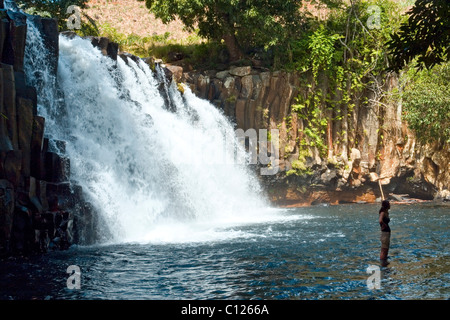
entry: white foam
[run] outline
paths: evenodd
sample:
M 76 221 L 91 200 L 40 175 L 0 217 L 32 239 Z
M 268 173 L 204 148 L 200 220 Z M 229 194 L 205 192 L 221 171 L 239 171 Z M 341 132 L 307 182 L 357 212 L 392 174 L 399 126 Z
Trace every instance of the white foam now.
M 57 110 L 58 106 L 53 103 L 54 81 L 45 76 L 43 92 L 39 92 L 39 108 L 47 120 L 46 134 L 53 138 L 67 141 L 67 153 L 71 162 L 71 176 L 75 183 L 82 187 L 88 199 L 106 224 L 104 229 L 109 229 L 115 242 L 173 242 L 210 241 L 236 237 L 249 236 L 243 231 L 231 227 L 293 218 L 280 211 L 268 209 L 268 204 L 260 194 L 261 189 L 257 179 L 241 161 L 247 156 L 235 136 L 233 126 L 220 111 L 208 102 L 198 98 L 187 87 L 182 97 L 174 85 L 165 87 L 177 112 L 170 112 L 164 105 L 164 100 L 158 90 L 154 72 L 142 61 L 136 63 L 128 58 L 127 64 L 119 57 L 117 63 L 104 56 L 86 40 L 79 38 L 69 39 L 60 35 L 58 80 L 65 97 L 65 110 Z M 27 58 L 30 62 L 46 55 L 38 36 L 34 35 L 34 44 L 27 42 Z M 26 74 L 32 80 L 35 69 L 47 75 L 45 64 L 30 64 Z

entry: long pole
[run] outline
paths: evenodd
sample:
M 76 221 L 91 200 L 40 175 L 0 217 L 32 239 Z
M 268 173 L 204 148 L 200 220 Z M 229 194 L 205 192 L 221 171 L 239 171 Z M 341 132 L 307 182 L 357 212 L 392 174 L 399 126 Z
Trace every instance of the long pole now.
M 381 183 L 381 178 L 379 178 L 378 181 L 379 186 L 381 193 L 382 197 L 382 201 L 386 200 L 385 199 Z

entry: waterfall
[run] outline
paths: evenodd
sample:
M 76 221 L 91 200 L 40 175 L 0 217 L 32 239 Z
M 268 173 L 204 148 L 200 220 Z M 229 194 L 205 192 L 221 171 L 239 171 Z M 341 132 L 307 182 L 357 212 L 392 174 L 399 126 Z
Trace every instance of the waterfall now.
M 87 40 L 77 37 L 70 39 L 60 34 L 59 44 L 58 81 L 51 78 L 45 63 L 45 48 L 37 30 L 30 20 L 27 41 L 25 61 L 28 82 L 38 87 L 38 110 L 47 120 L 46 135 L 54 139 L 67 141 L 66 152 L 71 162 L 71 179 L 83 188 L 84 193 L 111 232 L 113 242 L 140 241 L 149 242 L 209 240 L 237 234 L 229 227 L 275 218 L 261 194 L 258 179 L 250 172 L 245 164 L 246 153 L 236 137 L 232 123 L 217 109 L 207 101 L 199 99 L 186 87 L 182 95 L 174 84 L 165 87 L 174 108 L 167 108 L 159 90 L 156 74 L 141 60 L 136 61 L 119 57 L 116 62 L 105 56 Z M 64 103 L 58 101 L 56 82 L 63 93 Z

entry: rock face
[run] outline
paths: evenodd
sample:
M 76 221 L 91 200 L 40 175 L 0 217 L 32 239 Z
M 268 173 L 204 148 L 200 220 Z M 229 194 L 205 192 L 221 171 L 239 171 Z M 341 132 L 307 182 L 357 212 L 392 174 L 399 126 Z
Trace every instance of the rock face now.
M 24 59 L 27 29 L 26 16 L 12 11 L 1 9 L 0 38 L 0 194 L 0 257 L 8 255 L 22 255 L 47 251 L 50 247 L 66 249 L 74 241 L 73 225 L 74 215 L 70 209 L 79 199 L 74 198 L 69 180 L 70 174 L 70 161 L 61 150 L 51 150 L 50 145 L 63 145 L 63 142 L 51 141 L 44 137 L 45 119 L 37 114 L 37 98 L 36 89 L 27 85 L 24 70 Z M 42 32 L 44 40 L 50 53 L 49 62 L 52 71 L 56 74 L 58 57 L 58 32 L 56 20 L 33 17 L 35 23 Z
M 21 255 L 39 252 L 45 252 L 50 248 L 65 249 L 73 243 L 89 244 L 98 240 L 97 233 L 98 220 L 95 215 L 91 204 L 84 198 L 82 188 L 70 182 L 70 160 L 65 153 L 65 142 L 49 140 L 45 135 L 45 119 L 37 114 L 37 89 L 27 85 L 26 76 L 24 72 L 24 62 L 27 28 L 27 18 L 32 19 L 34 24 L 40 32 L 49 56 L 44 58 L 50 67 L 49 70 L 56 79 L 59 51 L 59 34 L 56 20 L 42 18 L 38 16 L 27 16 L 17 12 L 1 9 L 0 13 L 2 20 L 0 26 L 0 101 L 0 258 L 9 255 Z M 119 56 L 118 45 L 103 37 L 89 37 L 90 42 L 105 55 L 116 61 Z M 122 52 L 121 59 L 139 59 Z M 72 32 L 63 32 L 64 36 L 71 38 L 78 36 Z M 57 92 L 60 101 L 65 101 L 61 92 Z
M 281 205 L 306 205 L 324 202 L 330 203 L 371 202 L 381 198 L 379 177 L 385 196 L 400 194 L 413 198 L 428 200 L 438 197 L 444 198 L 448 197 L 450 186 L 449 144 L 421 145 L 401 118 L 402 111 L 401 104 L 393 103 L 385 104 L 370 102 L 375 100 L 370 90 L 363 93 L 369 102 L 364 103 L 362 99 L 353 99 L 354 108 L 342 110 L 343 117 L 337 117 L 338 114 L 326 110 L 327 104 L 323 105 L 321 112 L 328 115 L 326 132 L 323 138 L 323 144 L 327 146 L 326 154 L 321 153 L 317 146 L 313 146 L 305 132 L 308 122 L 291 109 L 298 96 L 307 93 L 308 76 L 304 74 L 290 73 L 279 71 L 272 72 L 248 67 L 232 67 L 228 70 L 184 73 L 182 81 L 186 82 L 195 94 L 210 101 L 219 108 L 241 129 L 277 129 L 279 133 L 279 167 L 281 172 L 274 176 L 261 177 L 272 200 Z M 390 90 L 397 85 L 397 78 L 392 76 L 386 79 L 385 89 Z M 321 90 L 328 90 L 326 81 L 322 81 Z M 307 141 L 306 145 L 301 145 L 301 141 Z

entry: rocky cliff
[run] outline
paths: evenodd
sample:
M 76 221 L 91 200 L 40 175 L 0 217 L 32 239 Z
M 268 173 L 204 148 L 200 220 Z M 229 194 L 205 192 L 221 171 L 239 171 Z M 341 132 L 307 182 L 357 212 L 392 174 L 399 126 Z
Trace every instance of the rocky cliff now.
M 27 20 L 31 20 L 38 29 L 49 55 L 44 58 L 54 79 L 57 74 L 59 33 L 56 20 L 27 15 L 15 10 L 7 10 L 0 4 L 1 21 L 0 26 L 0 210 L 0 257 L 12 255 L 25 255 L 42 252 L 46 252 L 49 248 L 64 249 L 74 242 L 93 242 L 95 237 L 94 227 L 95 219 L 90 204 L 84 201 L 81 189 L 70 182 L 70 160 L 65 154 L 65 142 L 53 140 L 45 135 L 45 118 L 38 114 L 38 97 L 40 88 L 30 86 L 25 70 L 26 63 L 33 63 L 26 60 L 27 33 L 28 29 Z
M 263 70 L 250 67 L 232 67 L 224 71 L 185 72 L 178 66 L 168 66 L 176 80 L 187 83 L 198 96 L 209 100 L 235 122 L 237 129 L 279 129 L 279 174 L 261 177 L 272 200 L 280 205 L 306 205 L 321 203 L 374 202 L 381 197 L 381 189 L 384 196 L 396 200 L 403 200 L 411 198 L 426 200 L 437 198 L 449 199 L 450 164 L 450 150 L 448 144 L 421 145 L 402 119 L 402 105 L 398 102 L 377 99 L 372 91 L 366 90 L 359 98 L 353 97 L 353 107 L 330 111 L 325 102 L 321 110 L 328 120 L 322 142 L 327 148 L 324 154 L 306 133 L 307 120 L 292 109 L 299 96 L 306 95 L 310 88 L 308 75 L 289 72 Z M 383 81 L 383 90 L 389 92 L 398 85 L 396 75 L 389 75 Z M 326 78 L 319 85 L 322 90 L 328 90 Z M 379 179 L 382 186 L 380 190 Z
M 27 16 L 9 10 L 1 9 L 0 50 L 1 55 L 0 74 L 0 168 L 0 250 L 1 254 L 24 254 L 29 252 L 46 250 L 56 231 L 64 221 L 64 231 L 60 230 L 60 239 L 63 232 L 68 241 L 73 237 L 70 233 L 72 218 L 68 213 L 59 208 L 58 200 L 62 194 L 68 192 L 70 164 L 69 159 L 51 149 L 49 139 L 44 137 L 45 119 L 37 114 L 37 89 L 28 85 L 24 69 L 24 60 L 27 30 Z M 41 30 L 47 34 L 46 40 L 49 48 L 57 49 L 57 28 L 56 21 L 51 19 L 38 19 Z M 55 142 L 63 147 L 64 142 Z M 51 37 L 51 29 L 56 36 Z M 53 233 L 49 235 L 49 228 Z

